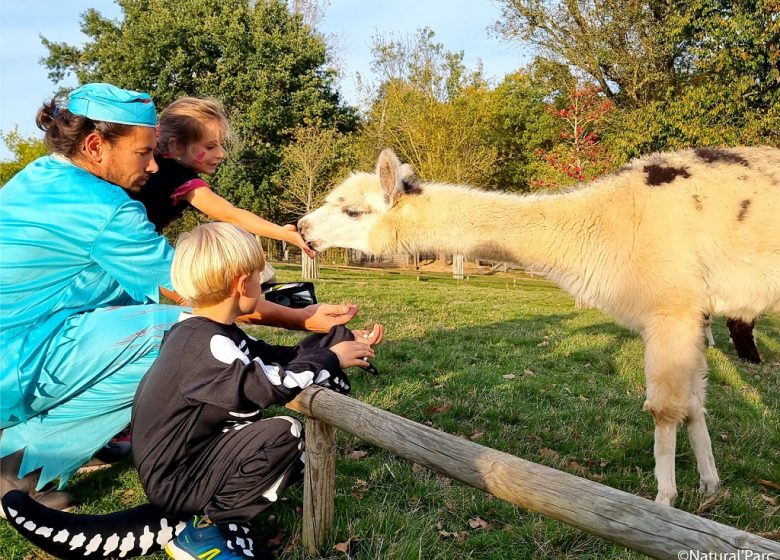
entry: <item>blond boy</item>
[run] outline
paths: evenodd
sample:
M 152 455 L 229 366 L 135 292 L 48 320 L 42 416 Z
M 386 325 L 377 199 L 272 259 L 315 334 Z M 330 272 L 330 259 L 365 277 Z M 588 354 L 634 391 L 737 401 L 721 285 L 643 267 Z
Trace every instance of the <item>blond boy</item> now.
M 160 355 L 140 385 L 133 404 L 132 434 L 135 460 L 142 484 L 151 502 L 171 516 L 191 517 L 184 530 L 165 547 L 169 555 L 178 560 L 206 557 L 221 560 L 259 557 L 260 550 L 251 543 L 248 521 L 275 502 L 279 494 L 300 472 L 304 446 L 300 422 L 288 416 L 263 418 L 262 410 L 271 405 L 286 403 L 311 384 L 319 384 L 344 393 L 351 389 L 342 368 L 364 365 L 375 356 L 371 346 L 381 338 L 382 326 L 376 324 L 370 333 L 335 326 L 326 334 L 308 336 L 296 346 L 275 346 L 250 337 L 234 324 L 236 317 L 253 311 L 261 294 L 259 277 L 265 263 L 261 247 L 252 235 L 227 223 L 208 223 L 180 236 L 171 268 L 174 288 L 194 308 L 164 336 Z

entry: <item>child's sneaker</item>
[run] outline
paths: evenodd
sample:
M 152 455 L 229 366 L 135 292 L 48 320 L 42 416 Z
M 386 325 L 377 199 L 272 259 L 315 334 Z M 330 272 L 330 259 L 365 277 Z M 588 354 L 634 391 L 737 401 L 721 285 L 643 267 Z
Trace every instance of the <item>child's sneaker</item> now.
M 250 559 L 259 560 L 255 554 L 253 540 L 249 535 L 249 527 L 242 523 L 235 523 L 213 524 L 207 517 L 193 516 L 176 538 L 166 544 L 165 550 L 172 559 L 179 560 L 245 560 Z M 260 558 L 267 558 L 264 554 Z

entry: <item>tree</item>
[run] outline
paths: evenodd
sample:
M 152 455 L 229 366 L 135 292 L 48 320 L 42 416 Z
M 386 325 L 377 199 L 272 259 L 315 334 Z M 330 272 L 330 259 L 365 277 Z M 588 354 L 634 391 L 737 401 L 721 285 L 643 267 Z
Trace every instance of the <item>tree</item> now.
M 4 185 L 17 173 L 27 165 L 36 159 L 47 154 L 48 151 L 41 138 L 35 136 L 23 137 L 18 130 L 17 126 L 11 131 L 0 135 L 7 149 L 13 155 L 13 159 L 0 162 L 0 186 Z
M 537 47 L 539 56 L 550 61 L 576 68 L 583 74 L 590 77 L 609 98 L 619 98 L 626 104 L 640 107 L 656 97 L 656 93 L 676 83 L 680 57 L 679 46 L 668 39 L 664 25 L 671 9 L 669 3 L 656 0 L 563 0 L 555 2 L 543 0 L 499 0 L 502 10 L 502 18 L 495 26 L 496 31 L 506 39 L 526 41 Z
M 569 94 L 548 107 L 548 111 L 557 119 L 560 131 L 558 143 L 548 151 L 538 149 L 536 153 L 546 162 L 547 172 L 533 182 L 535 186 L 544 188 L 559 187 L 576 182 L 588 181 L 612 170 L 614 165 L 612 156 L 601 142 L 601 130 L 604 120 L 612 110 L 614 104 L 596 87 L 586 85 L 582 87 L 575 87 Z
M 670 15 L 666 28 L 671 40 L 680 44 L 696 86 L 706 82 L 714 82 L 723 87 L 734 88 L 745 100 L 747 107 L 757 110 L 766 110 L 780 103 L 780 10 L 780 0 L 676 0 L 673 4 L 676 8 Z
M 496 150 L 485 142 L 486 130 L 490 125 L 488 106 L 489 89 L 479 70 L 468 72 L 462 64 L 463 54 L 445 51 L 443 45 L 432 41 L 435 35 L 429 28 L 423 28 L 410 39 L 389 41 L 381 37 L 375 38 L 373 68 L 382 80 L 374 93 L 362 132 L 365 160 L 373 163 L 378 152 L 391 145 L 403 160 L 412 164 L 422 177 L 431 180 L 484 184 L 496 160 Z
M 276 179 L 285 186 L 281 207 L 292 220 L 312 211 L 321 205 L 326 195 L 335 185 L 337 179 L 343 177 L 356 163 L 351 147 L 351 138 L 332 128 L 322 128 L 314 124 L 296 127 L 292 132 L 293 141 L 282 148 L 282 161 Z
M 298 218 L 320 206 L 325 196 L 334 186 L 335 180 L 346 175 L 345 171 L 351 169 L 355 163 L 354 153 L 351 149 L 351 138 L 332 128 L 323 128 L 314 124 L 298 127 L 292 131 L 293 141 L 282 149 L 282 160 L 276 181 L 284 185 L 284 196 L 279 206 L 295 219 L 285 221 L 297 221 Z M 317 261 L 302 253 L 302 278 L 307 279 L 318 278 Z
M 159 0 L 118 0 L 124 16 L 118 21 L 107 20 L 92 8 L 82 16 L 82 30 L 90 39 L 82 48 L 43 40 L 50 53 L 44 61 L 54 81 L 60 81 L 67 73 L 75 73 L 79 82 L 103 81 L 151 93 L 161 108 L 182 95 L 208 95 L 220 99 L 227 108 L 238 141 L 213 181 L 216 188 L 233 203 L 276 220 L 281 190 L 272 180 L 281 160 L 281 148 L 291 140 L 290 131 L 308 120 L 318 120 L 344 132 L 356 127 L 356 112 L 342 104 L 334 85 L 335 74 L 327 65 L 328 57 L 324 40 L 305 23 L 302 15 L 280 0 L 178 0 L 174 2 Z
M 545 164 L 536 154 L 539 150 L 550 151 L 559 140 L 558 125 L 546 101 L 552 94 L 550 88 L 535 77 L 532 71 L 523 70 L 508 75 L 489 95 L 490 126 L 485 129 L 484 141 L 496 150 L 497 160 L 486 182 L 502 190 L 515 191 L 527 191 L 532 188 L 534 180 L 544 172 Z
M 675 0 L 668 2 L 653 0 L 561 0 L 557 2 L 538 0 L 501 0 L 503 17 L 494 27 L 506 38 L 527 41 L 538 47 L 538 63 L 552 69 L 564 67 L 593 81 L 616 104 L 609 130 L 605 130 L 604 143 L 613 143 L 618 160 L 651 151 L 696 145 L 779 144 L 780 140 L 780 26 L 779 0 Z

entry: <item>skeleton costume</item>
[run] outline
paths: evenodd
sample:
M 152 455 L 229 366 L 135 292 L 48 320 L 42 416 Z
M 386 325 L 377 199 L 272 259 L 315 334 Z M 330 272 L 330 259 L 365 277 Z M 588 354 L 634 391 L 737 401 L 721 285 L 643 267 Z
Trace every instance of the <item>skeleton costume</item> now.
M 344 383 L 340 390 L 349 390 L 337 357 L 328 347 L 342 341 L 355 339 L 345 327 L 335 327 L 326 335 L 311 335 L 296 346 L 273 346 L 251 337 L 235 325 L 224 325 L 200 316 L 186 316 L 165 337 L 159 358 L 140 385 L 134 402 L 132 430 L 135 460 L 142 484 L 152 504 L 178 515 L 206 513 L 212 521 L 248 521 L 274 502 L 294 469 L 300 471 L 303 446 L 300 422 L 288 417 L 262 419 L 262 411 L 270 405 L 287 403 L 310 384 Z

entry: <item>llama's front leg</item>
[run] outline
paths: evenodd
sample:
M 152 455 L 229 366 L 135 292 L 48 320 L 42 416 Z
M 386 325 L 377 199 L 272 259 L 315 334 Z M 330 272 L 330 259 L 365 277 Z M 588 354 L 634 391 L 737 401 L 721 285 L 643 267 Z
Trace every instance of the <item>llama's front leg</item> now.
M 698 317 L 676 317 L 672 315 L 664 315 L 655 319 L 643 332 L 645 343 L 645 365 L 647 398 L 643 408 L 652 414 L 655 424 L 655 438 L 654 451 L 656 464 L 655 473 L 658 485 L 657 502 L 672 505 L 677 495 L 675 472 L 676 433 L 678 425 L 688 416 L 693 386 L 692 381 L 695 375 L 702 375 L 698 370 L 699 357 L 703 358 L 702 333 Z M 697 425 L 694 429 L 699 433 Z
M 698 376 L 693 379 L 693 384 L 687 423 L 689 439 L 696 458 L 698 471 L 700 475 L 700 490 L 707 494 L 715 493 L 719 489 L 720 483 L 712 450 L 711 440 L 707 428 L 705 416 L 706 412 L 704 406 L 706 391 L 706 377 Z M 706 371 L 706 362 L 702 357 L 702 363 L 700 367 Z
M 677 494 L 676 484 L 675 461 L 677 423 L 671 422 L 660 422 L 656 421 L 655 432 L 654 452 L 655 460 L 655 473 L 658 489 L 655 501 L 671 506 L 675 501 Z

